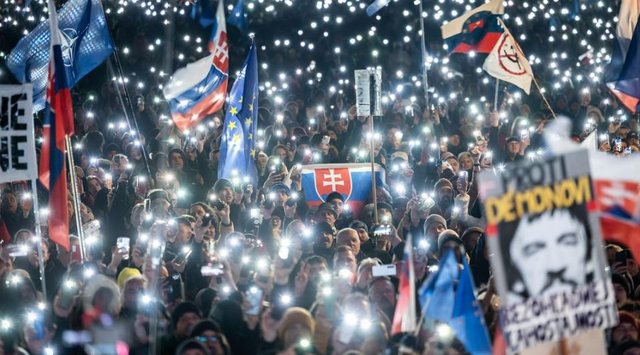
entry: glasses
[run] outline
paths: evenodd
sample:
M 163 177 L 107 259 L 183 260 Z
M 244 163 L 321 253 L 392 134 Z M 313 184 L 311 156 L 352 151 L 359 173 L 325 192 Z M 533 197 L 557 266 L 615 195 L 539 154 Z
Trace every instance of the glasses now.
M 218 336 L 197 336 L 196 338 L 198 341 L 203 343 L 208 341 L 213 342 L 217 342 L 218 340 Z

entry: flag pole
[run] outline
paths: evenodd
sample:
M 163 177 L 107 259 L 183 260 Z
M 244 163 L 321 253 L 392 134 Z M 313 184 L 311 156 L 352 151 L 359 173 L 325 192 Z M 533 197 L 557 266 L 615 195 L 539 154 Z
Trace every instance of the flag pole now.
M 39 268 L 42 291 L 45 301 L 47 298 L 45 272 L 43 255 L 42 242 L 44 240 L 42 237 L 40 219 L 40 213 L 37 190 L 37 184 L 35 179 L 30 179 L 31 185 L 32 193 L 31 193 L 35 218 L 35 231 L 37 238 L 36 237 Z
M 425 43 L 426 39 L 425 36 L 424 19 L 422 15 L 423 11 L 423 7 L 422 0 L 419 0 L 419 12 L 421 35 L 421 42 L 422 74 L 422 78 L 424 90 L 425 100 L 425 108 L 428 109 L 429 107 L 429 98 L 428 91 L 429 87 L 428 80 L 427 57 L 426 47 Z
M 494 111 L 498 112 L 498 101 L 499 91 L 500 79 L 496 78 L 495 92 L 494 95 Z
M 538 83 L 534 76 L 532 74 L 532 79 L 542 98 L 547 108 L 551 113 L 554 119 L 556 118 L 556 116 L 551 106 L 547 100 Z
M 375 157 L 374 148 L 375 144 L 374 131 L 374 116 L 377 105 L 376 98 L 377 97 L 376 92 L 377 85 L 376 84 L 376 78 L 375 69 L 369 71 L 370 79 L 370 103 L 369 108 L 370 114 L 369 118 L 370 132 L 370 156 L 372 188 L 372 196 L 374 207 L 374 220 L 375 224 L 378 224 L 377 199 L 377 182 L 375 174 Z
M 70 168 L 69 175 L 70 173 L 71 187 L 72 197 L 73 201 L 74 213 L 80 246 L 81 261 L 86 261 L 85 255 L 84 232 L 83 233 L 82 222 L 80 212 L 80 197 L 78 196 L 77 177 L 75 171 L 75 167 L 71 142 L 69 135 L 65 135 L 65 141 L 67 152 L 67 156 L 68 164 Z

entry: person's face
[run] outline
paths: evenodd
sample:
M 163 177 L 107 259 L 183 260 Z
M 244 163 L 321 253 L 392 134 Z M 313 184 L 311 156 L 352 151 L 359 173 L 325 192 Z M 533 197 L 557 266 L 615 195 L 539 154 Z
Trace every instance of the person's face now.
M 266 167 L 268 161 L 268 157 L 266 155 L 262 154 L 258 155 L 258 160 L 257 158 L 258 165 L 261 169 L 262 168 Z
M 83 223 L 87 223 L 93 221 L 95 218 L 90 208 L 83 204 L 81 204 L 80 207 L 81 215 Z
M 376 282 L 370 287 L 369 292 L 369 298 L 372 303 L 376 305 L 382 309 L 395 307 L 396 299 L 394 288 L 390 281 L 386 280 L 381 280 Z
M 640 355 L 640 347 L 636 347 L 629 349 L 625 351 L 622 355 Z
M 193 205 L 195 206 L 191 207 L 191 215 L 197 218 L 202 218 L 206 215 L 206 211 L 205 210 L 202 206 L 198 205 Z
M 323 231 L 318 236 L 318 244 L 327 249 L 331 248 L 331 247 L 333 243 L 333 236 L 331 233 Z
M 386 209 L 379 209 L 377 210 L 379 219 L 383 223 L 388 224 L 392 223 L 392 219 L 393 217 L 392 212 L 385 208 Z
M 176 170 L 182 170 L 184 165 L 183 159 L 181 154 L 175 152 L 170 155 L 170 166 Z
M 339 233 L 337 240 L 337 247 L 344 245 L 349 246 L 353 250 L 356 255 L 360 252 L 360 239 L 357 232 L 350 231 L 346 233 Z
M 90 193 L 95 194 L 100 191 L 102 187 L 100 183 L 97 179 L 90 179 L 88 183 L 88 189 Z
M 625 303 L 627 301 L 628 297 L 626 291 L 623 286 L 617 283 L 614 283 L 613 286 L 615 295 L 616 303 L 617 305 L 621 305 Z
M 127 282 L 124 288 L 124 306 L 129 309 L 137 309 L 137 302 L 138 298 L 142 293 L 144 289 L 144 281 L 139 279 L 134 279 Z
M 333 208 L 337 213 L 339 217 L 342 214 L 343 210 L 343 201 L 339 199 L 336 198 L 328 202 L 333 206 Z
M 272 226 L 275 229 L 280 229 L 281 227 L 281 221 L 280 217 L 274 216 L 273 216 L 271 220 Z
M 521 144 L 517 141 L 510 141 L 507 146 L 509 153 L 513 154 L 514 155 L 519 153 Z
M 637 341 L 638 339 L 638 333 L 636 329 L 632 324 L 628 323 L 621 323 L 614 328 L 612 333 L 612 337 L 614 344 L 620 344 L 626 341 L 632 341 L 630 340 Z
M 347 252 L 341 252 L 336 255 L 334 266 L 334 270 L 337 271 L 344 269 L 346 269 L 355 274 L 357 266 L 357 261 L 355 255 L 351 251 Z
M 369 238 L 368 234 L 366 230 L 362 228 L 357 228 L 359 229 L 356 229 L 361 244 L 367 242 Z
M 321 274 L 327 271 L 327 267 L 326 263 L 320 262 L 316 263 L 310 264 L 306 264 L 308 271 L 307 271 L 310 280 L 319 280 Z
M 220 192 L 222 200 L 228 204 L 230 204 L 233 202 L 234 196 L 234 192 L 232 187 L 226 187 Z
M 460 158 L 459 163 L 459 169 L 462 170 L 471 170 L 473 167 L 473 160 L 468 156 L 464 155 Z
M 287 153 L 286 149 L 282 148 L 278 148 L 276 151 L 277 156 L 279 157 L 281 162 L 283 162 L 287 161 Z
M 477 244 L 478 240 L 480 236 L 480 233 L 474 232 L 472 233 L 468 233 L 463 241 L 463 244 L 466 251 L 471 252 L 474 250 Z
M 585 280 L 585 268 L 587 248 L 587 235 L 583 224 L 572 217 L 567 210 L 557 210 L 553 215 L 545 214 L 532 221 L 525 217 L 521 221 L 509 248 L 512 261 L 524 277 L 524 282 L 529 295 L 539 295 L 549 290 L 558 291 L 567 290 L 571 291 L 577 286 L 583 284 Z
M 155 218 L 156 217 L 161 218 L 166 217 L 169 213 L 169 211 L 170 203 L 164 199 L 156 199 L 151 202 L 151 210 Z
M 455 135 L 450 136 L 448 141 L 451 145 L 456 146 L 458 146 L 460 143 L 460 139 L 459 135 L 455 134 Z
M 427 230 L 427 237 L 431 238 L 432 239 L 437 239 L 437 238 L 441 232 L 442 232 L 446 229 L 444 225 L 439 222 L 435 222 L 430 224 L 428 229 Z
M 638 273 L 640 271 L 638 265 L 633 258 L 627 258 L 626 263 L 627 270 L 630 275 L 635 277 Z
M 212 330 L 206 330 L 199 335 L 195 338 L 204 345 L 209 351 L 211 355 L 224 355 L 224 350 L 221 343 L 220 338 L 221 335 L 216 332 Z
M 437 194 L 438 204 L 445 209 L 447 209 L 452 202 L 453 200 L 453 191 L 450 187 L 446 186 L 437 190 Z
M 177 336 L 182 337 L 187 337 L 192 327 L 200 320 L 200 316 L 195 313 L 189 312 L 182 315 L 178 320 L 176 324 L 176 328 L 175 332 Z
M 179 240 L 185 243 L 189 241 L 193 233 L 193 229 L 190 224 L 180 223 L 178 225 L 178 235 L 177 240 Z
M 334 226 L 336 219 L 335 215 L 329 211 L 323 210 L 325 211 L 320 211 L 318 214 L 319 217 L 317 222 L 322 222 L 322 221 L 326 222 L 332 226 Z
M 455 174 L 456 173 L 459 171 L 459 164 L 456 158 L 450 158 L 446 160 L 448 161 L 451 166 Z
M 3 195 L 3 200 L 6 200 L 8 210 L 13 212 L 17 211 L 18 205 L 17 196 L 13 193 L 7 193 Z

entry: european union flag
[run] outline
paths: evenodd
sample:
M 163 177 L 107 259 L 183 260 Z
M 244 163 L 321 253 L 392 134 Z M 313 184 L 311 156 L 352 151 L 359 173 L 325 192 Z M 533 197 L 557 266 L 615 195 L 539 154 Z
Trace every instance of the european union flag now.
M 248 56 L 238 77 L 234 83 L 229 95 L 229 101 L 225 118 L 221 142 L 218 178 L 233 179 L 231 178 L 247 177 L 255 185 L 257 181 L 257 173 L 254 160 L 256 155 L 255 144 L 258 116 L 258 73 L 257 56 L 255 42 L 252 42 Z
M 233 9 L 231 14 L 228 19 L 229 24 L 236 26 L 242 33 L 246 32 L 248 24 L 247 23 L 247 16 L 245 12 L 244 5 L 244 0 L 238 0 L 237 4 Z
M 419 299 L 425 318 L 437 320 L 443 322 L 450 322 L 453 313 L 455 294 L 454 287 L 459 275 L 458 266 L 454 252 L 450 250 L 441 261 L 437 271 L 433 274 L 424 282 L 419 291 Z
M 99 0 L 69 0 L 58 13 L 59 23 L 58 27 L 60 36 L 65 70 L 70 87 L 74 86 L 79 80 L 98 66 L 110 55 L 114 48 L 113 42 L 110 36 L 105 17 Z M 20 40 L 7 59 L 6 65 L 20 83 L 25 83 L 29 82 L 33 83 L 33 89 L 34 113 L 44 108 L 48 71 L 48 66 L 50 59 L 50 45 L 51 31 L 48 22 L 42 22 L 34 30 Z
M 463 266 L 457 288 L 450 327 L 455 331 L 457 337 L 465 346 L 466 350 L 473 355 L 492 354 L 491 344 L 484 321 L 483 313 L 476 299 L 471 271 L 469 266 L 465 257 L 463 257 Z

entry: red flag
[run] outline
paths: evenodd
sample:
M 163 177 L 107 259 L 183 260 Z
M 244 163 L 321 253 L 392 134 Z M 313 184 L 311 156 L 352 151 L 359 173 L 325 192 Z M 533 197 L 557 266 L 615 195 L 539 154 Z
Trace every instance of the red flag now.
M 51 31 L 51 60 L 49 64 L 49 79 L 46 96 L 45 118 L 43 128 L 43 134 L 44 140 L 42 145 L 39 172 L 40 181 L 49 191 L 49 212 L 48 219 L 50 239 L 69 251 L 69 216 L 67 204 L 67 187 L 65 157 L 65 136 L 74 134 L 73 119 L 73 111 L 69 83 L 67 79 L 63 60 L 59 34 L 57 16 L 53 0 L 48 0 Z

